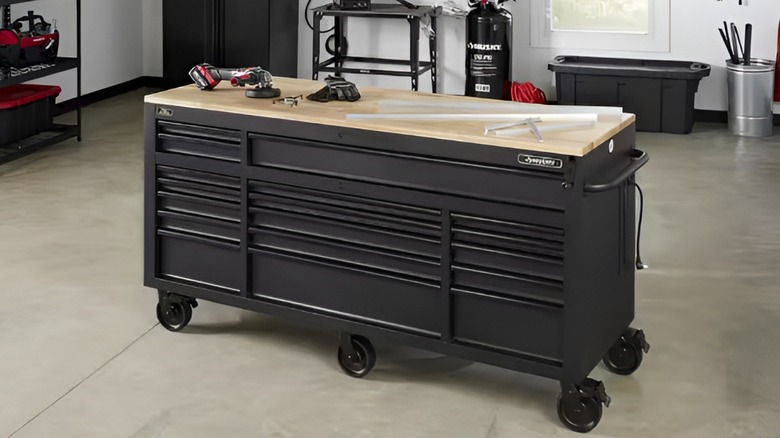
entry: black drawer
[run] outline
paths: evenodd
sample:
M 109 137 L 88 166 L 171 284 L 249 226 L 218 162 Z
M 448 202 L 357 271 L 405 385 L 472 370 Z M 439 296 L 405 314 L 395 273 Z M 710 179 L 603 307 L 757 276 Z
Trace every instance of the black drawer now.
M 157 166 L 157 204 L 158 212 L 174 212 L 220 219 L 236 223 L 240 222 L 240 178 L 197 171 L 180 169 L 166 166 Z
M 305 258 L 310 257 L 373 272 L 410 277 L 418 277 L 422 280 L 429 280 L 437 283 L 441 276 L 441 269 L 438 256 L 425 258 L 398 252 L 380 247 L 304 235 L 297 233 L 252 229 L 250 240 L 251 245 L 260 249 L 282 250 L 288 253 L 293 253 Z
M 165 121 L 157 121 L 157 150 L 161 152 L 207 158 L 238 163 L 241 159 L 241 135 L 240 131 Z
M 237 244 L 240 242 L 240 223 L 216 219 L 209 217 L 197 216 L 171 211 L 158 211 L 158 229 L 181 232 L 188 234 L 224 240 L 233 242 Z
M 471 215 L 452 214 L 452 254 L 453 274 L 452 281 L 454 287 L 465 287 L 494 294 L 548 302 L 559 305 L 563 303 L 564 256 L 564 228 L 528 224 Z M 562 212 L 555 222 L 564 222 Z
M 296 234 L 343 244 L 360 246 L 380 251 L 406 253 L 423 258 L 441 258 L 441 211 L 433 209 L 357 196 L 299 187 L 251 181 L 249 197 L 250 226 L 260 231 L 266 230 Z
M 160 278 L 180 282 L 188 283 L 223 292 L 238 293 L 241 287 L 243 271 L 242 267 L 240 247 L 237 243 L 191 235 L 180 232 L 165 230 L 158 230 L 158 259 L 157 270 Z
M 303 235 L 323 238 L 332 240 L 336 242 L 355 243 L 414 255 L 432 257 L 440 257 L 441 251 L 440 241 L 438 237 L 431 237 L 406 233 L 389 228 L 380 228 L 377 223 L 371 224 L 361 224 L 354 221 L 341 220 L 329 217 L 306 214 L 293 211 L 284 211 L 267 208 L 251 207 L 249 223 L 253 229 L 259 229 L 294 232 Z
M 439 331 L 440 318 L 431 316 L 441 314 L 440 289 L 437 285 L 369 272 L 357 268 L 284 254 L 254 249 L 250 249 L 252 274 L 251 291 L 256 297 L 276 300 L 309 309 L 316 312 L 335 314 L 342 318 L 433 336 Z
M 454 337 L 457 342 L 512 352 L 545 359 L 558 363 L 562 360 L 563 340 L 563 313 L 561 308 L 497 297 L 466 290 L 459 289 L 454 291 L 453 301 Z
M 492 199 L 517 204 L 535 204 L 562 210 L 566 192 L 561 185 L 563 171 L 549 171 L 521 169 L 517 163 L 507 163 L 507 167 L 501 167 L 398 153 L 394 153 L 322 143 L 296 140 L 266 135 L 250 134 L 251 155 L 250 162 L 254 165 L 403 187 L 468 196 L 483 199 Z
M 475 266 L 456 265 L 452 269 L 453 273 L 452 280 L 453 287 L 466 287 L 495 294 L 545 302 L 556 305 L 562 304 L 564 299 L 563 282 L 536 277 L 521 275 L 506 271 L 501 271 L 494 268 L 486 268 Z

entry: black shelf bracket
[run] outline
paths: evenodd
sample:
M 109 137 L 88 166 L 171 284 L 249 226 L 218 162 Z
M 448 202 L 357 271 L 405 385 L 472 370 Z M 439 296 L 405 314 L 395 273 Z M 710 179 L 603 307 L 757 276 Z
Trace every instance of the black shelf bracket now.
M 7 5 L 0 7 L 2 10 L 0 13 L 0 19 L 2 23 L 2 28 L 6 28 L 10 27 L 11 21 L 11 17 L 10 6 Z

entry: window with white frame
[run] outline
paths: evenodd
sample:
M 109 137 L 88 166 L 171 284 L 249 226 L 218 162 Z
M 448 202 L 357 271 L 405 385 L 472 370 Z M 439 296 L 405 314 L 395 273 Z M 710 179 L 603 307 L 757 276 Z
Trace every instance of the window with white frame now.
M 669 44 L 670 0 L 532 0 L 531 40 L 532 46 L 569 49 L 592 49 L 596 50 L 669 52 L 670 48 Z

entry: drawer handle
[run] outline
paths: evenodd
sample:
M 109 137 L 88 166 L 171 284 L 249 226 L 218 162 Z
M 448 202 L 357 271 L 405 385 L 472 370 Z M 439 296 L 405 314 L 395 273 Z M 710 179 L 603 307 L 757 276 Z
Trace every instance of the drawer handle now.
M 162 140 L 174 140 L 179 141 L 206 146 L 211 146 L 216 148 L 225 149 L 240 149 L 240 145 L 236 144 L 233 144 L 217 140 L 204 139 L 195 137 L 184 136 L 161 133 L 157 137 Z
M 161 236 L 172 238 L 176 238 L 193 242 L 236 250 L 241 249 L 239 244 L 224 240 L 219 240 L 185 233 L 181 232 L 162 229 L 158 229 L 157 234 Z
M 617 187 L 641 168 L 649 161 L 649 157 L 646 152 L 634 148 L 631 153 L 631 158 L 632 162 L 621 171 L 612 181 L 601 184 L 585 184 L 584 189 L 585 192 L 594 193 L 607 191 Z

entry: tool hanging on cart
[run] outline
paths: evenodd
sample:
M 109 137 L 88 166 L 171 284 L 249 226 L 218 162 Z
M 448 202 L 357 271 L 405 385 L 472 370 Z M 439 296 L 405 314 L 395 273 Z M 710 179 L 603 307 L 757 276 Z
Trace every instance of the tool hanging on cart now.
M 0 29 L 0 59 L 4 59 L 3 63 L 15 68 L 20 68 L 43 63 L 54 63 L 57 57 L 59 45 L 59 33 L 56 27 L 56 20 L 53 25 L 45 20 L 43 16 L 37 15 L 31 10 L 26 16 L 16 19 L 9 27 Z
M 273 77 L 269 72 L 259 67 L 254 67 L 234 69 L 224 68 L 217 68 L 209 64 L 204 63 L 197 65 L 190 70 L 189 75 L 198 87 L 202 90 L 209 91 L 215 88 L 218 84 L 224 80 L 229 80 L 233 87 L 242 87 L 254 85 L 256 87 L 245 91 L 246 96 L 250 98 L 273 98 L 281 96 L 281 91 L 277 88 L 273 88 Z

